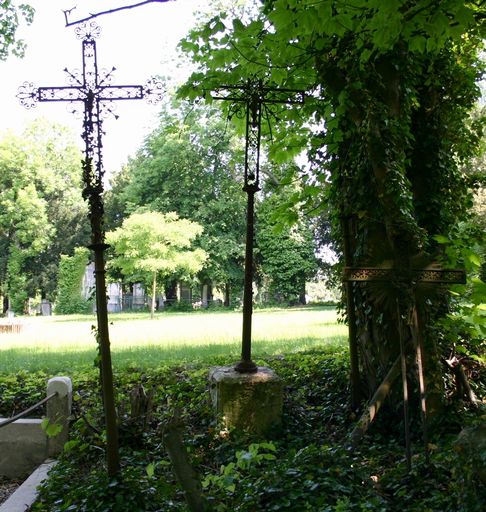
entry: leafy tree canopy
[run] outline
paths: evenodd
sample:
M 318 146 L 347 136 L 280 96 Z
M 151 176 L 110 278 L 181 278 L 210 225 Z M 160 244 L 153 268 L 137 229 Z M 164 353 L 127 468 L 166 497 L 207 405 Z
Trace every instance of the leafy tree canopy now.
M 34 9 L 26 3 L 17 4 L 11 0 L 5 0 L 1 2 L 0 11 L 0 60 L 5 61 L 11 53 L 16 56 L 23 56 L 25 48 L 25 42 L 16 38 L 16 33 L 22 19 L 26 21 L 28 24 L 32 23 L 34 15 Z
M 87 241 L 86 228 L 86 208 L 81 196 L 81 176 L 80 155 L 71 132 L 62 126 L 40 119 L 30 124 L 20 136 L 8 131 L 0 141 L 0 245 L 2 249 L 0 260 L 0 281 L 3 292 L 12 287 L 8 283 L 13 274 L 7 271 L 9 259 L 14 248 L 20 271 L 26 276 L 23 293 L 34 296 L 38 290 L 51 296 L 56 288 L 57 267 L 61 253 L 71 254 L 75 246 L 81 245 Z
M 200 248 L 191 249 L 193 241 L 202 233 L 202 227 L 197 223 L 181 218 L 174 212 L 164 214 L 157 212 L 144 211 L 146 212 L 134 213 L 123 221 L 122 226 L 111 232 L 107 233 L 106 240 L 114 246 L 115 256 L 110 262 L 111 266 L 119 268 L 126 278 L 134 282 L 140 279 L 146 283 L 152 282 L 152 314 L 155 306 L 155 296 L 157 284 L 157 277 L 177 277 L 183 279 L 188 279 L 200 271 L 207 257 L 206 253 Z
M 270 156 L 275 162 L 290 158 L 306 150 L 309 167 L 295 176 L 302 184 L 300 193 L 292 196 L 288 202 L 313 211 L 330 208 L 334 245 L 337 253 L 343 255 L 343 225 L 350 234 L 347 265 L 391 263 L 400 268 L 437 258 L 440 249 L 434 236 L 452 234 L 458 222 L 467 219 L 474 177 L 465 174 L 459 165 L 476 154 L 483 123 L 469 124 L 469 114 L 479 95 L 478 82 L 484 69 L 480 58 L 485 32 L 485 1 L 345 0 L 266 0 L 249 16 L 230 16 L 224 12 L 211 18 L 194 30 L 180 45 L 200 67 L 180 90 L 181 95 L 191 98 L 202 96 L 211 102 L 210 91 L 223 83 L 229 85 L 257 79 L 271 86 L 302 89 L 307 91 L 306 103 L 299 108 L 271 106 L 273 139 Z M 362 359 L 370 391 L 374 389 L 380 374 L 386 372 L 398 352 L 396 327 L 395 287 L 379 290 L 356 286 L 354 297 Z M 434 393 L 441 393 L 441 370 L 436 358 L 436 339 L 431 329 L 426 338 L 426 366 Z M 423 297 L 423 314 L 430 326 L 444 308 L 444 295 Z M 404 293 L 404 308 L 412 304 Z
M 125 217 L 140 207 L 163 213 L 174 211 L 181 217 L 191 220 L 205 226 L 198 243 L 209 256 L 200 274 L 201 279 L 212 281 L 218 284 L 239 280 L 242 276 L 241 267 L 243 251 L 245 208 L 241 182 L 243 157 L 241 143 L 218 109 L 178 102 L 173 105 L 165 105 L 160 115 L 160 125 L 147 139 L 137 155 L 122 172 L 115 177 L 112 189 L 107 195 L 108 222 L 115 227 Z

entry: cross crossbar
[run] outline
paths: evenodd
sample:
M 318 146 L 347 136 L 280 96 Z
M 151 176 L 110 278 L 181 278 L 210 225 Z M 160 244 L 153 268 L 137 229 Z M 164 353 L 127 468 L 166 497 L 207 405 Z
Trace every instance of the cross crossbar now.
M 374 267 L 344 267 L 344 280 L 354 282 L 368 282 L 375 281 L 388 282 L 392 281 L 424 283 L 447 284 L 464 284 L 466 281 L 466 275 L 463 269 L 438 269 L 434 268 L 416 269 L 405 269 Z

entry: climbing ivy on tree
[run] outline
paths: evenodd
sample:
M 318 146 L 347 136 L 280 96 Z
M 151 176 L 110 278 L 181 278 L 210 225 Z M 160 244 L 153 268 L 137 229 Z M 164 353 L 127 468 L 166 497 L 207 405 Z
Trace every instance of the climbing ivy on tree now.
M 82 296 L 82 283 L 83 279 L 89 259 L 89 250 L 85 248 L 75 248 L 73 256 L 61 255 L 58 274 L 58 284 L 57 299 L 55 305 L 55 311 L 59 314 L 65 314 L 88 313 L 91 306 L 91 302 Z
M 330 208 L 334 250 L 344 261 L 343 228 L 351 234 L 346 263 L 357 266 L 394 265 L 397 269 L 423 265 L 437 260 L 442 250 L 434 236 L 448 236 L 458 222 L 467 217 L 474 178 L 463 173 L 459 164 L 473 155 L 481 135 L 481 122 L 473 126 L 466 121 L 479 95 L 478 81 L 483 70 L 480 55 L 484 39 L 485 1 L 452 0 L 429 2 L 406 0 L 329 0 L 318 2 L 303 0 L 267 0 L 252 18 L 231 17 L 223 12 L 200 25 L 180 45 L 199 67 L 179 93 L 192 99 L 202 95 L 210 102 L 208 91 L 220 84 L 230 85 L 255 77 L 270 85 L 307 90 L 306 103 L 300 108 L 283 108 L 271 118 L 273 142 L 268 156 L 278 162 L 306 151 L 309 167 L 294 174 L 302 185 L 300 193 L 290 197 L 289 206 L 299 205 L 308 212 Z M 364 392 L 372 392 L 398 354 L 396 302 L 397 292 L 405 310 L 412 305 L 406 287 L 353 285 Z M 425 331 L 427 385 L 430 402 L 438 406 L 442 395 L 442 369 L 438 357 L 437 333 L 432 327 L 445 310 L 445 294 L 426 294 L 419 297 L 422 319 L 430 328 Z M 403 334 L 407 340 L 412 336 L 408 329 Z

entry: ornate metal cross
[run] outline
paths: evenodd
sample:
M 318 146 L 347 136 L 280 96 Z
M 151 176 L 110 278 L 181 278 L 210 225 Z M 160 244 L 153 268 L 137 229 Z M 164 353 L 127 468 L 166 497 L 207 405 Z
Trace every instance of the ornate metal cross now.
M 423 327 L 417 308 L 415 293 L 416 286 L 420 284 L 438 285 L 462 284 L 466 282 L 466 276 L 463 269 L 444 269 L 431 266 L 432 267 L 415 269 L 411 268 L 365 267 L 344 267 L 344 281 L 348 283 L 355 282 L 378 282 L 395 283 L 396 287 L 411 291 L 410 318 L 412 337 L 414 344 L 419 384 L 422 421 L 426 461 L 428 462 L 427 406 L 426 401 L 426 388 L 423 364 L 424 359 L 423 336 Z M 397 297 L 396 306 L 398 321 L 398 328 L 400 347 L 402 382 L 404 401 L 404 420 L 407 468 L 411 469 L 411 450 L 408 405 L 408 391 L 406 355 L 402 335 L 402 314 L 400 301 Z
M 215 89 L 213 99 L 231 101 L 234 106 L 233 112 L 237 115 L 244 114 L 246 123 L 244 178 L 244 185 L 243 189 L 247 194 L 247 215 L 243 312 L 242 347 L 241 360 L 234 368 L 241 373 L 252 373 L 257 371 L 257 367 L 251 358 L 251 337 L 253 302 L 253 255 L 254 233 L 254 196 L 259 190 L 260 154 L 262 117 L 264 109 L 268 114 L 267 104 L 300 104 L 304 102 L 305 95 L 303 91 L 265 86 L 261 80 L 250 80 L 243 85 L 221 86 Z M 243 104 L 244 110 L 240 109 Z
M 82 135 L 85 145 L 85 157 L 83 163 L 83 173 L 84 183 L 83 198 L 88 201 L 93 243 L 89 247 L 94 251 L 95 263 L 96 303 L 98 329 L 97 334 L 101 359 L 101 375 L 107 434 L 107 457 L 109 474 L 114 475 L 119 471 L 118 442 L 114 396 L 107 309 L 104 252 L 108 247 L 104 242 L 103 215 L 103 178 L 104 174 L 102 154 L 103 119 L 110 114 L 114 114 L 113 101 L 146 99 L 149 103 L 154 103 L 162 98 L 162 84 L 153 78 L 144 85 L 111 85 L 114 68 L 109 71 L 99 70 L 97 56 L 95 39 L 100 35 L 101 29 L 95 22 L 81 24 L 75 28 L 76 37 L 82 40 L 82 71 L 71 72 L 66 69 L 69 85 L 56 87 L 43 87 L 35 88 L 32 83 L 26 82 L 21 86 L 17 95 L 22 105 L 28 108 L 36 107 L 37 102 L 68 102 L 72 107 L 73 113 L 78 111 L 77 105 L 82 106 L 83 120 L 83 130 Z

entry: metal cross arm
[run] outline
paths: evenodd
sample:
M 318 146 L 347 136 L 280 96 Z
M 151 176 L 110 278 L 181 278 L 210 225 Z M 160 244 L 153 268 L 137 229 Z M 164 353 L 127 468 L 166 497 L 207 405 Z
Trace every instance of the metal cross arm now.
M 117 100 L 125 100 L 146 99 L 153 104 L 162 98 L 163 94 L 162 83 L 153 78 L 147 81 L 145 85 L 110 85 L 113 77 L 114 67 L 109 71 L 98 69 L 96 45 L 95 39 L 100 32 L 96 24 L 92 23 L 88 26 L 79 27 L 76 31 L 78 38 L 82 39 L 82 71 L 70 72 L 67 68 L 63 70 L 67 73 L 69 85 L 65 86 L 35 88 L 32 83 L 26 82 L 20 87 L 17 95 L 22 105 L 28 108 L 35 107 L 37 102 L 85 102 L 91 97 L 95 103 L 106 102 Z
M 389 282 L 393 281 L 406 282 L 443 284 L 466 284 L 466 275 L 464 270 L 460 269 L 440 269 L 436 268 L 414 269 L 402 269 L 378 267 L 344 267 L 344 280 L 354 282 L 369 282 L 374 281 Z

